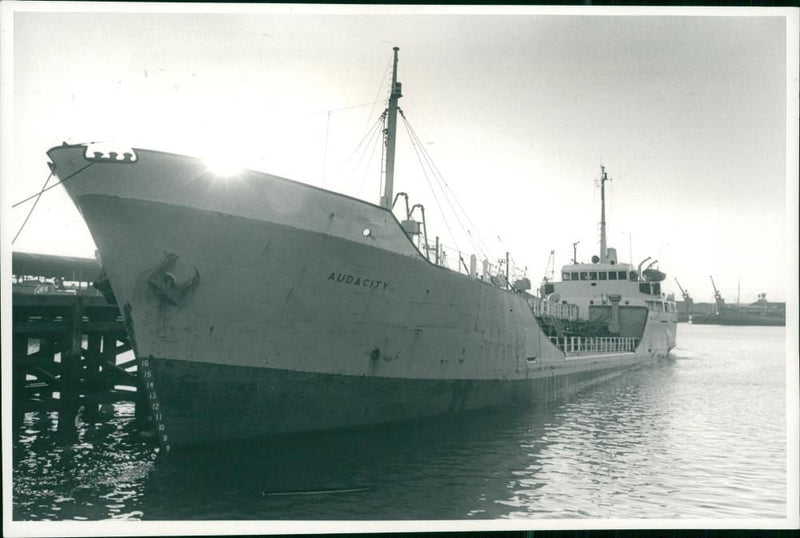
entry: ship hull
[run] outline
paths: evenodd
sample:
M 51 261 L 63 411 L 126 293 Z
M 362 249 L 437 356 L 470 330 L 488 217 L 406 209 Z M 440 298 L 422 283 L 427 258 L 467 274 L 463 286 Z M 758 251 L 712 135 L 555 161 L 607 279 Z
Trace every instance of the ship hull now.
M 785 326 L 785 318 L 773 318 L 766 316 L 759 316 L 743 314 L 735 314 L 731 315 L 721 315 L 717 316 L 711 315 L 692 315 L 689 321 L 693 324 L 702 325 L 709 325 L 750 326 Z
M 338 375 L 203 363 L 181 360 L 148 359 L 149 368 L 157 382 L 157 400 L 162 413 L 159 423 L 164 442 L 173 445 L 215 443 L 223 440 L 253 438 L 304 432 L 357 427 L 424 418 L 453 415 L 473 410 L 504 406 L 534 406 L 557 400 L 593 384 L 600 383 L 643 361 L 628 357 L 615 361 L 606 360 L 556 372 L 547 370 L 532 378 L 511 380 L 419 379 Z
M 207 175 L 197 159 L 140 150 L 136 162 L 87 162 L 81 147 L 65 146 L 49 151 L 55 169 L 90 228 L 138 358 L 160 441 L 167 446 L 380 423 L 522 402 L 540 402 L 597 381 L 619 370 L 665 356 L 675 344 L 675 323 L 650 315 L 635 353 L 610 353 L 566 358 L 542 332 L 523 296 L 432 264 L 417 252 L 390 211 L 371 204 L 254 171 L 223 186 Z

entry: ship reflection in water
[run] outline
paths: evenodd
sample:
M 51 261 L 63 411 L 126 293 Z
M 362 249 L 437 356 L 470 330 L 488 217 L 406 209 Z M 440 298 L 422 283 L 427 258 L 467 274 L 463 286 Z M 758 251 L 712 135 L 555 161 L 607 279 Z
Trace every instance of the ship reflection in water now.
M 113 415 L 95 426 L 82 425 L 77 443 L 61 446 L 56 439 L 54 420 L 31 412 L 14 435 L 14 518 L 25 520 L 89 520 L 113 518 L 188 520 L 367 520 L 545 518 L 785 518 L 786 509 L 786 444 L 784 327 L 688 326 L 674 357 L 660 360 L 536 410 L 487 411 L 453 420 L 428 421 L 373 429 L 182 449 L 165 456 L 136 433 L 132 407 L 121 405 L 105 410 Z

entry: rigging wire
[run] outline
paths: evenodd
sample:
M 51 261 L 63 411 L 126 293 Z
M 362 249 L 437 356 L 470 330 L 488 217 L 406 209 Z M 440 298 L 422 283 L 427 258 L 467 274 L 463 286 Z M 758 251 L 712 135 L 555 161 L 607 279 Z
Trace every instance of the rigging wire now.
M 483 257 L 487 257 L 488 249 L 478 233 L 474 235 L 468 226 L 466 226 L 459 215 L 459 210 L 471 228 L 476 229 L 468 214 L 462 207 L 455 194 L 450 187 L 435 164 L 432 158 L 423 145 L 421 140 L 412 127 L 401 110 L 401 116 L 412 140 L 420 149 L 424 157 L 427 164 L 444 195 L 447 202 L 457 219 L 460 227 L 466 232 L 468 239 L 473 249 L 480 253 Z M 454 206 L 451 199 L 458 205 Z
M 381 116 L 380 119 L 382 126 L 380 149 L 379 180 L 377 198 L 382 206 L 385 198 L 383 196 L 386 180 L 386 172 L 388 159 L 387 150 L 387 140 L 388 130 L 387 126 L 388 118 L 388 107 Z M 388 210 L 393 211 L 393 205 Z
M 323 168 L 322 181 L 324 185 L 329 135 L 330 117 L 332 112 L 336 112 L 358 108 L 366 106 L 371 106 L 364 128 L 366 132 L 362 141 L 368 137 L 374 128 L 369 127 L 370 120 L 373 116 L 376 104 L 381 103 L 386 103 L 388 99 L 380 99 L 379 96 L 384 87 L 387 76 L 392 64 L 388 63 L 377 91 L 375 97 L 371 102 L 358 105 L 354 105 L 333 109 L 327 110 L 327 117 L 325 135 L 325 142 L 323 160 Z M 345 162 L 339 172 L 340 174 L 349 161 L 353 154 L 357 152 L 361 144 L 359 144 Z
M 354 105 L 347 106 L 333 109 L 329 109 L 325 112 L 329 113 L 332 112 L 338 112 L 372 105 L 374 109 L 374 105 L 381 102 L 385 102 L 385 100 L 381 100 L 376 98 L 376 100 L 370 102 Z
M 365 103 L 332 109 L 327 110 L 326 114 L 325 139 L 323 155 L 322 184 L 324 186 L 325 179 L 326 175 L 329 134 L 330 121 L 332 112 L 338 112 L 368 106 L 372 106 L 373 108 L 368 117 L 372 117 L 372 110 L 374 110 L 374 105 L 382 101 L 378 99 L 376 95 L 376 100 L 368 103 Z
M 471 220 L 468 212 L 464 210 L 455 194 L 449 186 L 443 176 L 440 176 L 440 180 L 444 185 L 447 191 L 449 191 L 453 200 L 458 207 L 467 222 L 468 226 L 464 226 L 466 232 L 470 237 L 474 237 L 477 242 L 478 249 L 486 258 L 491 250 L 484 241 L 481 236 L 478 228 Z
M 362 176 L 357 187 L 357 192 L 360 190 L 369 172 L 371 163 L 381 143 L 381 138 L 379 135 L 382 130 L 375 130 L 372 140 L 372 150 L 369 155 L 369 158 L 364 168 L 364 171 Z M 380 190 L 377 197 L 380 198 Z M 366 153 L 366 146 L 365 151 Z
M 363 174 L 356 188 L 356 192 L 360 191 L 364 181 L 369 171 L 369 167 L 374 157 L 376 146 L 378 146 L 381 139 L 380 135 L 382 132 L 382 116 L 378 118 L 368 134 L 369 138 L 368 142 L 364 145 L 358 161 L 354 167 L 354 173 L 356 172 L 363 161 L 368 150 L 372 150 L 369 153 L 369 157 L 364 168 Z
M 341 176 L 342 173 L 359 150 L 362 150 L 362 156 L 360 157 L 358 162 L 360 162 L 363 157 L 363 153 L 369 145 L 375 135 L 375 132 L 380 130 L 381 125 L 380 117 L 371 128 L 366 132 L 361 140 L 339 169 L 338 175 Z M 369 138 L 366 146 L 362 147 Z
M 451 208 L 458 218 L 458 211 L 459 209 L 472 229 L 475 229 L 476 233 L 475 239 L 479 242 L 477 248 L 485 257 L 486 252 L 490 250 L 482 240 L 474 224 L 469 217 L 468 213 L 464 210 L 455 194 L 439 170 L 432 158 L 424 147 L 421 140 L 413 129 L 409 124 L 410 129 L 421 148 L 431 169 L 435 172 L 434 177 L 437 179 L 443 192 L 449 191 L 448 203 L 450 203 L 450 197 L 457 204 L 458 210 L 450 204 Z M 473 237 L 472 231 L 461 223 L 459 217 L 459 221 L 462 227 L 470 237 Z M 407 123 L 407 119 L 403 116 L 404 119 Z
M 323 160 L 322 175 L 321 184 L 324 188 L 326 169 L 327 157 L 328 145 L 329 133 L 330 119 L 331 111 L 329 110 L 327 114 L 326 126 L 325 131 L 325 141 L 323 155 Z
M 380 84 L 376 93 L 375 98 L 372 104 L 376 104 L 380 102 L 388 103 L 388 97 L 385 99 L 377 99 L 381 93 L 381 91 L 385 91 L 385 85 L 388 74 L 393 65 L 393 61 L 387 62 L 387 64 Z M 365 125 L 365 130 L 369 124 L 369 118 L 373 117 L 374 111 L 374 105 L 370 112 L 367 121 Z M 391 92 L 391 88 L 389 88 L 389 95 Z
M 440 214 L 451 237 L 456 245 L 456 249 L 460 251 L 461 250 L 455 235 L 452 230 L 446 217 L 438 197 L 432 185 L 428 176 L 428 172 L 423 164 L 422 171 L 427 181 L 436 202 Z M 416 143 L 412 143 L 412 147 L 417 155 L 418 161 L 419 159 L 422 166 L 422 161 L 420 158 L 419 150 Z M 409 127 L 407 121 L 402 122 L 408 131 Z M 414 141 L 409 131 L 409 137 Z

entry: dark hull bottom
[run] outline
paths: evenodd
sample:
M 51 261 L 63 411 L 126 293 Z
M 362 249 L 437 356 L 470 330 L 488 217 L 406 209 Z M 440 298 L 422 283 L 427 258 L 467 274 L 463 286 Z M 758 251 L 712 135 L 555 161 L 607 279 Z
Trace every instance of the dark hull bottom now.
M 157 402 L 156 424 L 162 438 L 166 435 L 170 446 L 216 442 L 227 440 L 359 426 L 454 414 L 459 412 L 512 404 L 535 404 L 553 400 L 614 376 L 632 364 L 623 364 L 555 375 L 524 380 L 427 380 L 333 375 L 270 369 L 209 364 L 151 358 L 147 361 L 155 382 L 149 392 L 151 403 Z

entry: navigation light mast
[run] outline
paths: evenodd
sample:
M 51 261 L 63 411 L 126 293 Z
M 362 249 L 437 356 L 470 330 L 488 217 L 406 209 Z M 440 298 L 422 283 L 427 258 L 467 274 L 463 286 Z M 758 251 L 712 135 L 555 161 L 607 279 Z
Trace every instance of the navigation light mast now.
M 608 179 L 604 166 L 601 165 L 601 226 L 600 251 L 600 262 L 604 263 L 608 262 L 607 250 L 606 229 L 605 206 L 605 183 Z

